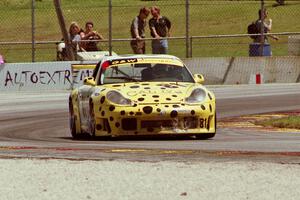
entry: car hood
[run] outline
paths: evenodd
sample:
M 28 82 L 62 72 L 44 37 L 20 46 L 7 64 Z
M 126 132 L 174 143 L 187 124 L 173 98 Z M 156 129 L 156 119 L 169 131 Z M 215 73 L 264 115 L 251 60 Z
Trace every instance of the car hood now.
M 102 85 L 106 88 L 110 90 L 115 90 L 121 93 L 125 97 L 130 99 L 135 102 L 139 104 L 162 103 L 183 103 L 185 98 L 188 97 L 195 88 L 201 88 L 207 91 L 201 84 L 181 82 L 182 83 L 170 82 L 133 82 L 135 83 L 116 84 L 112 84 Z

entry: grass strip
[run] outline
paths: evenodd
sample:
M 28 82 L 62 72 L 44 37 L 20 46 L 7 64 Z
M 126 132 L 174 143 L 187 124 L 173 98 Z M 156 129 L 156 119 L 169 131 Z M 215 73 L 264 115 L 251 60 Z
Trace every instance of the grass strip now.
M 287 128 L 296 129 L 300 129 L 300 116 L 291 116 L 287 117 L 280 118 L 274 119 L 272 119 L 261 121 L 256 122 L 257 125 L 261 125 L 267 127 L 271 127 L 269 126 L 280 128 Z

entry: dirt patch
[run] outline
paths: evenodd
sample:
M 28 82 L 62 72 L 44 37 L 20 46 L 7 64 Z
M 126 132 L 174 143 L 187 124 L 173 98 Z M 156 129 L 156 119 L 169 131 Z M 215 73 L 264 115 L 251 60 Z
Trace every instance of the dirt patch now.
M 266 127 L 258 124 L 262 121 L 274 119 L 285 118 L 291 116 L 300 116 L 300 110 L 288 112 L 271 113 L 255 115 L 248 115 L 244 116 L 236 117 L 225 118 L 218 122 L 218 128 L 229 128 L 242 129 L 246 129 L 258 131 L 279 132 L 299 132 L 300 134 L 300 129 L 280 128 L 269 126 Z

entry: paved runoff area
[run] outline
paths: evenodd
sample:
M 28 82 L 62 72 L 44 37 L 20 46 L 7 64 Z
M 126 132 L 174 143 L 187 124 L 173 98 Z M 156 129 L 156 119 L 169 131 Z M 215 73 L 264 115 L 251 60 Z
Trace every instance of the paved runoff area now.
M 67 200 L 86 199 L 152 199 L 170 200 L 179 199 L 196 199 L 215 200 L 234 199 L 238 200 L 245 199 L 263 200 L 286 199 L 299 199 L 300 193 L 300 167 L 299 163 L 291 164 L 259 162 L 237 161 L 220 162 L 216 161 L 200 162 L 143 162 L 117 161 L 94 161 L 34 159 L 0 159 L 0 199 L 28 199 L 32 200 L 63 199 Z

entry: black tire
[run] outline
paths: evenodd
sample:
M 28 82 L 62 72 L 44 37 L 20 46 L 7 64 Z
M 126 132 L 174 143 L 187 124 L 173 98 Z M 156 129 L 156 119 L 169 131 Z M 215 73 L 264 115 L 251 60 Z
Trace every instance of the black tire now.
M 89 125 L 90 132 L 89 135 L 90 137 L 95 138 L 95 119 L 94 108 L 93 103 L 91 98 L 89 104 L 90 106 L 89 111 L 90 111 L 89 115 L 90 114 L 89 118 L 90 116 Z
M 196 139 L 200 139 L 203 140 L 207 139 L 212 138 L 214 137 L 216 133 L 206 133 L 208 134 L 203 134 L 195 135 Z
M 85 136 L 81 133 L 77 133 L 76 124 L 76 116 L 75 118 L 73 107 L 72 100 L 70 97 L 69 102 L 69 121 L 70 131 L 73 139 L 81 139 Z

